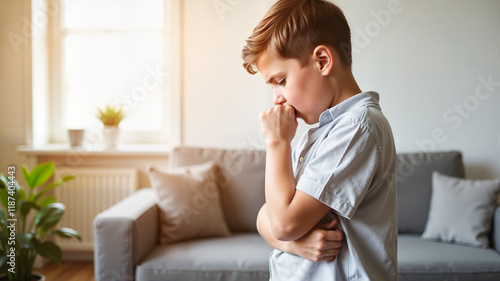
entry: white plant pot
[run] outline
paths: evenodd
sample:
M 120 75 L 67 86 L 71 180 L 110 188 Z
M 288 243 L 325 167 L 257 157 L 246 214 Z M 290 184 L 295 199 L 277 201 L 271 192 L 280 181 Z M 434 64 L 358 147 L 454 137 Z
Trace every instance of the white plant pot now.
M 103 131 L 104 141 L 106 149 L 116 149 L 120 131 L 118 127 L 111 126 L 107 126 L 103 128 Z
M 85 130 L 81 129 L 69 129 L 68 132 L 70 143 L 71 147 L 74 148 L 80 147 L 84 138 L 84 136 Z

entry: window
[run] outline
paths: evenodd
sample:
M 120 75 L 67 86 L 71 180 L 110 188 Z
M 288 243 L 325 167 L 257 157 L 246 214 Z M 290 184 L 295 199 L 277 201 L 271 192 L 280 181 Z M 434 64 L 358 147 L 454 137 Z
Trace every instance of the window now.
M 175 75 L 178 64 L 178 19 L 177 2 L 170 0 L 52 0 L 61 4 L 59 16 L 54 17 L 51 22 L 50 59 L 51 80 L 50 121 L 51 141 L 56 142 L 66 141 L 67 129 L 74 128 L 94 129 L 102 127 L 96 116 L 97 107 L 103 107 L 107 104 L 122 106 L 128 111 L 127 116 L 120 125 L 122 133 L 120 142 L 151 143 L 167 143 L 176 135 L 174 122 L 179 121 L 175 114 L 179 78 Z

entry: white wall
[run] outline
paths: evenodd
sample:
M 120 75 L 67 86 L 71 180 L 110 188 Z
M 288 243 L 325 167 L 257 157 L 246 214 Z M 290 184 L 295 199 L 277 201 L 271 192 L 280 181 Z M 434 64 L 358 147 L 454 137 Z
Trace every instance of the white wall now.
M 17 154 L 16 149 L 17 145 L 22 144 L 29 138 L 28 133 L 28 127 L 30 127 L 30 120 L 26 120 L 25 113 L 31 107 L 31 101 L 27 100 L 30 83 L 28 66 L 29 56 L 29 45 L 25 44 L 26 37 L 23 31 L 25 24 L 25 20 L 30 18 L 25 16 L 27 10 L 26 1 L 14 0 L 6 0 L 0 2 L 0 172 L 6 173 L 8 165 L 15 164 L 19 169 L 21 163 L 26 163 L 26 158 Z M 15 38 L 15 44 L 11 44 L 10 38 Z M 17 177 L 21 178 L 20 168 L 17 172 Z
M 500 177 L 500 86 L 495 84 L 491 92 L 481 84 L 481 79 L 500 82 L 500 0 L 469 1 L 465 0 L 399 0 L 336 0 L 337 4 L 343 8 L 352 28 L 354 42 L 358 52 L 354 56 L 354 72 L 363 90 L 377 90 L 381 95 L 381 105 L 393 127 L 398 152 L 457 149 L 463 151 L 468 177 L 475 178 Z M 274 0 L 183 0 L 183 112 L 182 118 L 184 143 L 190 145 L 204 145 L 222 147 L 262 147 L 258 123 L 258 114 L 272 105 L 270 87 L 264 84 L 259 74 L 251 77 L 241 66 L 240 52 L 245 40 Z M 21 163 L 25 160 L 14 152 L 16 145 L 24 143 L 28 137 L 29 123 L 22 113 L 29 104 L 25 97 L 25 83 L 29 74 L 24 70 L 27 60 L 23 51 L 15 54 L 5 34 L 21 30 L 26 13 L 23 2 L 27 1 L 5 0 L 0 2 L 0 92 L 2 103 L 0 114 L 0 169 L 4 170 L 9 163 Z M 390 20 L 383 17 L 385 10 L 392 11 Z M 475 90 L 480 87 L 479 98 L 475 96 Z M 460 104 L 464 112 L 457 111 Z
M 381 105 L 393 128 L 398 151 L 403 152 L 456 149 L 463 152 L 467 175 L 472 178 L 500 177 L 500 85 L 495 83 L 492 89 L 482 86 L 482 80 L 500 82 L 500 1 L 434 0 L 411 1 L 407 0 L 339 0 L 335 2 L 343 9 L 350 24 L 355 49 L 353 70 L 362 90 L 377 90 L 381 95 Z M 270 92 L 258 73 L 256 78 L 246 74 L 241 66 L 240 52 L 245 40 L 273 1 L 193 1 L 185 1 L 185 51 L 184 86 L 185 140 L 187 144 L 235 147 L 259 135 L 257 120 L 258 113 L 271 105 Z M 217 2 L 227 3 L 236 2 L 240 3 L 224 14 L 224 19 L 219 18 L 212 5 Z M 479 97 L 474 96 L 479 86 Z
M 221 147 L 242 147 L 256 141 L 259 136 L 258 115 L 272 104 L 272 95 L 271 88 L 262 82 L 260 75 L 250 76 L 242 66 L 241 51 L 247 38 L 270 6 L 265 0 L 257 1 L 229 1 L 225 0 L 215 1 L 189 0 L 184 2 L 183 48 L 184 52 L 183 68 L 184 78 L 183 88 L 184 96 L 184 139 L 186 144 L 193 145 L 205 145 Z
M 381 105 L 392 125 L 398 151 L 437 150 L 459 150 L 463 152 L 467 176 L 474 178 L 500 177 L 500 0 L 468 1 L 464 0 L 416 1 L 405 0 L 395 1 L 353 1 L 343 0 L 338 2 L 350 22 L 354 44 L 358 51 L 354 56 L 354 72 L 363 90 L 378 90 L 381 95 Z M 482 82 L 492 80 L 493 84 Z

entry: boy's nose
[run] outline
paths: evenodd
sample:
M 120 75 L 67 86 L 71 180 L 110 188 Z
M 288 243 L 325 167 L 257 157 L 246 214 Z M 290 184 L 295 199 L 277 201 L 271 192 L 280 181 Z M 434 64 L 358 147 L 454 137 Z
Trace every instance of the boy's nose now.
M 275 90 L 273 93 L 273 102 L 275 105 L 279 105 L 282 104 L 286 102 L 286 100 L 281 94 L 277 94 Z

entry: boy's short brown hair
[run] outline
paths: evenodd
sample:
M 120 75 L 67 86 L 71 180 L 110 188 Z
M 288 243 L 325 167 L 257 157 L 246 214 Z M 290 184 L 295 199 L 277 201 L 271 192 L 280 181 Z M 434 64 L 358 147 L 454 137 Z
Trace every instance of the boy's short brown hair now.
M 350 29 L 342 10 L 334 4 L 325 0 L 278 0 L 270 9 L 254 30 L 252 34 L 247 40 L 242 52 L 243 65 L 250 74 L 256 74 L 255 64 L 262 52 L 267 49 L 276 52 L 280 57 L 298 59 L 302 64 L 306 64 L 310 55 L 316 46 L 323 45 L 331 47 L 337 52 L 344 67 L 351 67 L 352 63 Z

